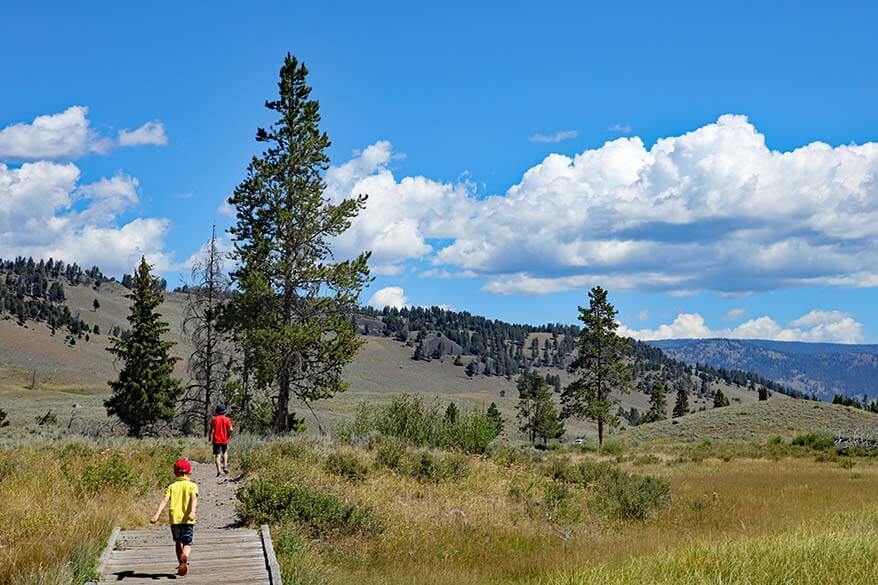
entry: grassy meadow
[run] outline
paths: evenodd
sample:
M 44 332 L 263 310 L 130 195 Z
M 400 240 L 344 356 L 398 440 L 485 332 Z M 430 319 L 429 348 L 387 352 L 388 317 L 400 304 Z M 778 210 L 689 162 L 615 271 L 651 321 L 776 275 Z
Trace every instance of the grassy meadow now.
M 545 451 L 473 440 L 462 450 L 447 450 L 363 429 L 354 434 L 348 429 L 336 439 L 305 437 L 268 439 L 240 436 L 233 451 L 233 472 L 243 474 L 237 509 L 247 523 L 270 522 L 286 584 L 332 585 L 355 582 L 368 585 L 512 583 L 551 585 L 660 583 L 664 584 L 873 583 L 878 572 L 878 469 L 873 452 L 838 453 L 823 433 L 794 438 L 777 435 L 747 442 L 718 440 L 696 442 L 618 435 L 605 448 L 569 446 Z M 0 448 L 0 582 L 12 584 L 82 584 L 93 576 L 95 561 L 112 526 L 143 527 L 170 474 L 171 462 L 181 454 L 203 462 L 210 458 L 204 442 L 191 440 L 50 440 L 36 436 Z

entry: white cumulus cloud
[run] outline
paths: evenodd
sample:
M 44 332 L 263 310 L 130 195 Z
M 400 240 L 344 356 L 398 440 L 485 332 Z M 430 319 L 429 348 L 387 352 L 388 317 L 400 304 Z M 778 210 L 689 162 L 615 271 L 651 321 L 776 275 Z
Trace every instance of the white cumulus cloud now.
M 366 208 L 354 220 L 351 229 L 343 233 L 334 243 L 338 256 L 352 256 L 364 250 L 372 250 L 371 266 L 376 274 L 394 274 L 400 272 L 403 261 L 425 257 L 434 251 L 429 239 L 455 237 L 464 233 L 468 210 L 472 204 L 467 183 L 442 183 L 422 177 L 407 177 L 397 180 L 388 166 L 394 158 L 390 142 L 382 141 L 369 146 L 346 164 L 328 169 L 326 177 L 328 196 L 334 201 L 362 194 L 369 196 Z
M 878 143 L 831 146 L 817 141 L 789 151 L 770 150 L 763 136 L 744 115 L 722 115 L 717 121 L 683 134 L 660 138 L 651 147 L 635 136 L 622 137 L 572 156 L 552 153 L 523 173 L 519 181 L 501 194 L 481 195 L 469 180 L 439 181 L 423 176 L 398 176 L 391 168 L 397 156 L 388 141 L 376 142 L 326 173 L 327 195 L 334 201 L 364 193 L 370 195 L 365 209 L 334 245 L 338 255 L 348 257 L 367 249 L 373 251 L 372 266 L 376 274 L 399 274 L 411 260 L 429 264 L 416 270 L 424 276 L 481 279 L 486 292 L 537 295 L 601 285 L 618 290 L 658 291 L 681 297 L 712 289 L 726 298 L 739 298 L 761 291 L 813 285 L 878 287 L 878 249 L 872 244 L 878 235 Z
M 863 325 L 848 314 L 838 311 L 824 311 L 814 310 L 783 326 L 768 316 L 764 316 L 749 320 L 735 327 L 714 330 L 707 325 L 703 317 L 697 313 L 680 313 L 671 323 L 661 325 L 654 329 L 634 329 L 624 325 L 619 327 L 619 334 L 643 340 L 711 338 L 762 339 L 789 341 L 856 343 L 863 341 Z
M 119 216 L 139 203 L 139 182 L 123 173 L 91 183 L 79 184 L 80 171 L 74 164 L 39 161 L 12 168 L 0 162 L 0 257 L 31 256 L 38 258 L 54 257 L 88 266 L 95 264 L 111 275 L 131 270 L 140 256 L 144 255 L 161 270 L 172 268 L 172 258 L 163 251 L 163 241 L 168 225 L 167 220 L 158 218 L 141 218 L 119 225 Z
M 0 160 L 19 161 L 58 160 L 72 160 L 90 153 L 107 154 L 113 147 L 121 147 L 143 145 L 167 145 L 167 138 L 163 124 L 158 120 L 149 122 L 134 130 L 121 130 L 116 139 L 104 136 L 92 128 L 88 119 L 88 108 L 83 106 L 72 106 L 57 114 L 39 115 L 31 123 L 14 123 L 0 130 Z
M 167 145 L 168 141 L 164 126 L 160 121 L 156 120 L 144 124 L 138 128 L 133 130 L 124 129 L 119 132 L 118 139 L 118 145 L 123 146 L 150 145 Z
M 50 159 L 68 159 L 80 156 L 89 151 L 90 131 L 87 116 L 88 108 L 80 106 L 73 106 L 58 114 L 37 116 L 30 124 L 22 123 L 13 124 L 0 130 L 0 159 L 27 160 Z
M 381 309 L 388 307 L 400 309 L 406 306 L 408 302 L 403 288 L 396 286 L 381 288 L 373 294 L 368 301 L 368 305 L 376 309 Z

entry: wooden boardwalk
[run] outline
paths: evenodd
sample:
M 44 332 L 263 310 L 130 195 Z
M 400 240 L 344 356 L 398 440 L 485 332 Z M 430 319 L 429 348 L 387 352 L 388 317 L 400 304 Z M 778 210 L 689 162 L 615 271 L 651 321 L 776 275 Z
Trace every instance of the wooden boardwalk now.
M 181 577 L 176 576 L 176 558 L 169 528 L 149 530 L 122 531 L 117 528 L 113 531 L 98 567 L 102 579 L 98 584 L 137 584 L 175 581 L 187 585 L 214 585 L 218 583 L 225 585 L 282 585 L 279 570 L 268 527 L 264 525 L 261 530 L 243 529 L 196 529 L 188 575 Z

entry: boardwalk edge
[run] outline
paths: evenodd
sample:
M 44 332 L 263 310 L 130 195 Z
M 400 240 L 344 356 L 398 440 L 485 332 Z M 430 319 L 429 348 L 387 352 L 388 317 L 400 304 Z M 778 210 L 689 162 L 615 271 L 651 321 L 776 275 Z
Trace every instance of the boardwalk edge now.
M 117 541 L 121 532 L 121 528 L 117 526 L 113 528 L 108 540 L 107 544 L 98 560 L 96 569 L 99 575 L 103 576 L 104 567 L 111 556 Z M 85 584 L 88 585 L 98 585 L 98 581 L 90 581 Z
M 260 532 L 262 540 L 265 557 L 266 565 L 268 569 L 271 585 L 282 585 L 282 579 L 279 564 L 276 557 L 268 524 L 262 524 Z

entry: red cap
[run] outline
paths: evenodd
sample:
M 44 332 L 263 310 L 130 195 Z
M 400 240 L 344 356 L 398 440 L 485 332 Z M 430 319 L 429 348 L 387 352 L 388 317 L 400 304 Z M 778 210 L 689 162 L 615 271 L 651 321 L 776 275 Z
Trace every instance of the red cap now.
M 183 458 L 179 458 L 174 464 L 174 471 L 175 475 L 191 474 L 191 466 L 187 459 Z

